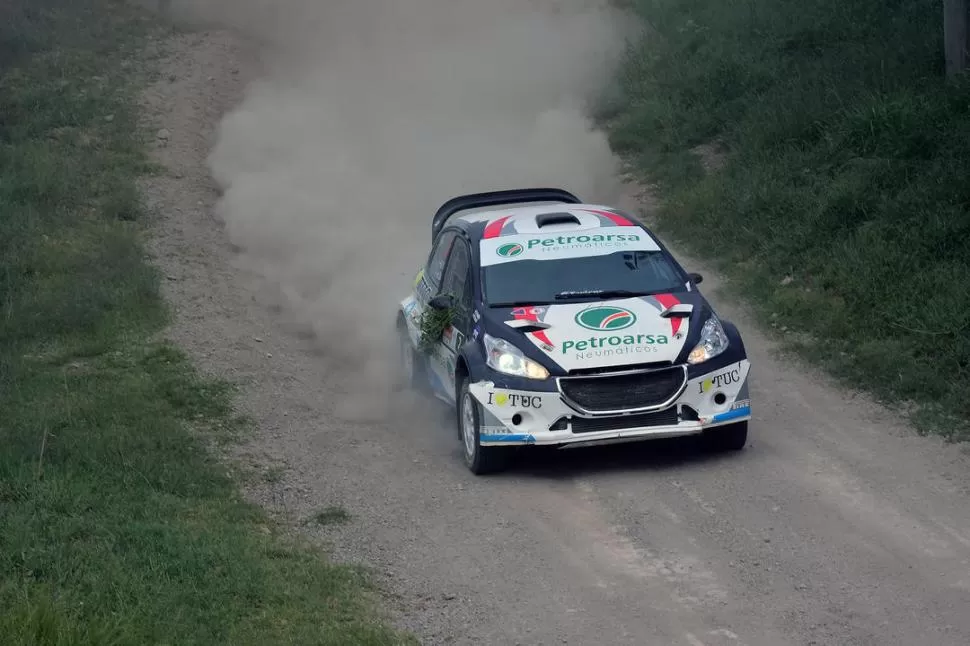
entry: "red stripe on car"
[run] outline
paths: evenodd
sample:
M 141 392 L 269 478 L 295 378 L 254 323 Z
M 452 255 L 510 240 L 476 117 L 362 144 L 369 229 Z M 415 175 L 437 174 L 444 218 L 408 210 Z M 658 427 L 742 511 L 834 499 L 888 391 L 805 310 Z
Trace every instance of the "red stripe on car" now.
M 618 226 L 635 226 L 635 224 L 626 218 L 618 214 L 606 211 L 596 210 L 589 209 L 588 212 L 604 217 L 610 220 Z
M 538 314 L 534 307 L 521 307 L 512 310 L 513 317 L 517 320 L 527 320 L 537 322 L 539 322 Z M 548 346 L 554 346 L 544 330 L 540 330 L 531 334 L 537 339 Z
M 506 216 L 491 222 L 485 228 L 483 237 L 487 239 L 499 237 L 503 227 L 508 220 L 510 216 Z
M 653 296 L 661 305 L 665 310 L 680 303 L 679 299 L 675 296 L 671 294 L 659 294 Z M 678 317 L 672 317 L 670 320 L 672 328 L 672 334 L 677 334 L 682 322 L 682 318 Z

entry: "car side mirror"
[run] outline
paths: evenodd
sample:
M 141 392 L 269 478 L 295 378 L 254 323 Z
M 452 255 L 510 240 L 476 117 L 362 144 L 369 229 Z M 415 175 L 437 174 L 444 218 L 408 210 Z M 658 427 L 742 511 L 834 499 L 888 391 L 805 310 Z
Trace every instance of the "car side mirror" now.
M 700 273 L 692 272 L 688 274 L 691 281 L 695 284 L 701 284 L 703 281 L 703 277 Z
M 454 304 L 454 297 L 449 294 L 441 294 L 432 298 L 429 302 L 429 307 L 435 310 L 444 311 L 453 308 Z

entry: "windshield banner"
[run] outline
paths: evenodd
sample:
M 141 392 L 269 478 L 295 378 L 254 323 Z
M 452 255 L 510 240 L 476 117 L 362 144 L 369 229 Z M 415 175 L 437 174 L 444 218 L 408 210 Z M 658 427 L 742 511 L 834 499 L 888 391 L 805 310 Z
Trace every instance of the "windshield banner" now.
M 596 229 L 543 234 L 522 234 L 483 239 L 480 244 L 481 258 L 481 266 L 485 267 L 522 260 L 549 260 L 595 256 L 611 254 L 620 251 L 660 251 L 657 245 L 645 232 L 629 229 L 621 233 L 612 228 Z

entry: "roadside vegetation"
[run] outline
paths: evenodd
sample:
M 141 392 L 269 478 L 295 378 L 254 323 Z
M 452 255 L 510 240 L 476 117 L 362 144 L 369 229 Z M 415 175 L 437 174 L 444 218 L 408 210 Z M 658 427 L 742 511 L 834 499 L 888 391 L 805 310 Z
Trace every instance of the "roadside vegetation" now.
M 231 440 L 241 426 L 232 413 L 230 386 L 200 377 L 179 350 L 157 339 L 168 318 L 155 271 L 145 260 L 136 176 L 152 171 L 138 124 L 134 97 L 151 64 L 140 54 L 144 37 L 161 29 L 141 13 L 113 0 L 8 0 L 0 5 L 0 641 L 6 646 L 29 645 L 204 644 L 407 644 L 378 621 L 373 593 L 359 569 L 332 565 L 319 553 L 276 528 L 260 510 L 244 501 L 226 467 L 206 449 L 214 440 Z
M 970 78 L 945 81 L 942 39 L 942 3 L 938 0 L 737 0 L 629 0 L 650 26 L 649 36 L 631 52 L 621 78 L 622 97 L 608 114 L 613 144 L 642 176 L 658 184 L 664 204 L 658 216 L 657 228 L 696 253 L 716 259 L 736 294 L 745 296 L 792 347 L 840 377 L 911 414 L 918 428 L 956 439 L 970 439 L 970 167 Z

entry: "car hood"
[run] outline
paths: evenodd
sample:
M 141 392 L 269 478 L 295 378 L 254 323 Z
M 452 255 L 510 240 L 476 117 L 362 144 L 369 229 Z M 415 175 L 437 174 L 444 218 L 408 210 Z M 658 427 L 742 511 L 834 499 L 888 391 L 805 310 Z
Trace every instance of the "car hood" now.
M 501 334 L 532 356 L 536 355 L 520 341 L 523 337 L 546 359 L 563 371 L 569 371 L 649 363 L 676 362 L 688 343 L 693 343 L 711 310 L 697 291 L 610 300 L 523 307 L 491 311 L 489 316 L 498 329 L 515 330 L 519 334 Z

